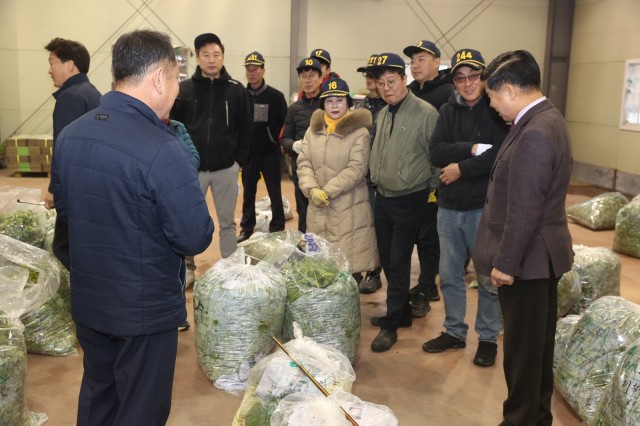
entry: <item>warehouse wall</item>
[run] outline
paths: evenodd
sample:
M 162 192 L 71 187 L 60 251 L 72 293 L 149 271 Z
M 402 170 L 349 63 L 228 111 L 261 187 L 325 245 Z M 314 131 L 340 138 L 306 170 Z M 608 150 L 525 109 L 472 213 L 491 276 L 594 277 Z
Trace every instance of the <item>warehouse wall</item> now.
M 404 47 L 423 39 L 435 40 L 442 49 L 444 59 L 448 59 L 457 48 L 472 47 L 481 50 L 488 61 L 502 51 L 518 48 L 530 49 L 540 61 L 544 53 L 548 0 L 217 0 L 57 0 L 53 2 L 42 0 L 0 0 L 0 132 L 2 140 L 12 133 L 50 133 L 53 99 L 49 96 L 54 90 L 48 75 L 48 54 L 42 47 L 52 38 L 58 36 L 82 41 L 92 54 L 91 79 L 102 93 L 110 90 L 110 47 L 121 33 L 137 28 L 152 28 L 169 33 L 176 45 L 192 46 L 193 38 L 200 33 L 210 31 L 219 34 L 226 48 L 225 63 L 231 75 L 244 82 L 243 56 L 252 50 L 260 50 L 267 58 L 267 81 L 289 95 L 291 63 L 295 64 L 312 49 L 320 47 L 331 51 L 335 69 L 347 80 L 354 91 L 364 90 L 363 78 L 355 71 L 373 52 L 392 51 L 400 53 Z M 298 12 L 300 33 L 290 36 L 291 10 Z M 298 43 L 299 58 L 290 58 L 289 48 L 292 37 Z
M 566 115 L 572 138 L 575 163 L 575 177 L 609 188 L 632 194 L 640 193 L 640 132 L 619 129 L 623 87 L 625 59 L 640 59 L 640 29 L 637 18 L 640 14 L 640 3 L 636 0 L 577 0 L 576 4 L 570 65 Z

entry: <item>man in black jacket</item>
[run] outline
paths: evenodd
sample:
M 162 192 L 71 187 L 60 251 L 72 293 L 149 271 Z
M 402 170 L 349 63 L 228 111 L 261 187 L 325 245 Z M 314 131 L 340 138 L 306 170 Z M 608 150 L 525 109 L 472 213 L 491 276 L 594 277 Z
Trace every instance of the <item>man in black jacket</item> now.
M 242 172 L 243 196 L 243 212 L 241 222 L 241 232 L 238 238 L 238 243 L 250 238 L 256 224 L 255 201 L 258 180 L 262 174 L 270 199 L 272 216 L 269 226 L 270 233 L 284 230 L 285 224 L 285 218 L 281 192 L 281 176 L 280 165 L 281 156 L 278 138 L 286 117 L 287 105 L 284 95 L 276 89 L 267 85 L 264 79 L 265 69 L 265 60 L 262 54 L 256 51 L 246 55 L 245 62 L 246 76 L 248 83 L 246 89 L 249 96 L 253 122 L 252 151 L 248 161 Z
M 297 68 L 302 90 L 300 98 L 289 107 L 286 117 L 281 140 L 281 144 L 285 152 L 291 155 L 292 171 L 292 177 L 295 189 L 296 209 L 298 216 L 298 231 L 306 233 L 306 216 L 308 204 L 308 200 L 298 187 L 297 164 L 297 158 L 301 148 L 302 139 L 309 125 L 312 113 L 320 107 L 319 98 L 322 79 L 321 75 L 322 71 L 321 64 L 317 59 L 309 57 L 302 60 Z
M 438 273 L 440 250 L 437 229 L 437 214 L 438 208 L 435 188 L 431 188 L 430 194 L 425 215 L 418 231 L 417 242 L 420 271 L 419 282 L 411 291 L 412 313 L 414 317 L 424 317 L 430 310 L 429 301 L 436 301 L 440 299 L 435 280 Z M 449 70 L 439 70 L 441 53 L 434 43 L 423 39 L 415 45 L 406 47 L 402 52 L 411 59 L 411 72 L 414 79 L 408 86 L 412 93 L 429 103 L 438 110 L 446 103 L 453 91 Z
M 196 37 L 194 42 L 198 65 L 192 77 L 180 83 L 180 91 L 171 113 L 171 118 L 184 123 L 200 155 L 199 179 L 201 188 L 205 196 L 210 186 L 219 223 L 220 252 L 223 258 L 229 256 L 235 251 L 237 242 L 234 214 L 238 193 L 238 186 L 237 182 L 239 169 L 246 164 L 250 154 L 251 136 L 251 118 L 248 98 L 244 86 L 238 81 L 231 78 L 224 66 L 224 47 L 217 35 L 210 33 L 205 33 Z

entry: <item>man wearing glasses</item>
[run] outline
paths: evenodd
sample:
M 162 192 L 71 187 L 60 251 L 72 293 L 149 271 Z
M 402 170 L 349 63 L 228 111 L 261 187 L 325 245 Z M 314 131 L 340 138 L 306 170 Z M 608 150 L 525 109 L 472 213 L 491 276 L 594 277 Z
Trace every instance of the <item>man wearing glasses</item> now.
M 472 49 L 462 49 L 455 53 L 451 61 L 451 71 L 455 88 L 453 95 L 441 109 L 430 147 L 431 161 L 441 168 L 438 196 L 437 229 L 442 250 L 440 256 L 440 284 L 445 303 L 444 332 L 436 338 L 425 343 L 422 348 L 427 352 L 436 353 L 449 349 L 465 348 L 468 326 L 465 322 L 466 306 L 466 291 L 464 266 L 468 251 L 473 251 L 478 224 L 484 207 L 490 172 L 499 149 L 507 133 L 506 124 L 491 107 L 480 77 L 485 67 L 484 60 L 480 52 Z M 473 362 L 479 366 L 494 366 L 497 350 L 496 342 L 500 324 L 499 308 L 496 289 L 487 276 L 478 275 L 478 304 L 475 329 L 479 336 L 479 343 Z
M 386 315 L 372 318 L 371 323 L 382 328 L 370 346 L 373 352 L 382 352 L 390 349 L 397 340 L 397 328 L 412 326 L 412 317 L 409 295 L 411 257 L 419 225 L 422 221 L 430 188 L 437 179 L 437 173 L 433 173 L 429 158 L 429 142 L 439 114 L 434 107 L 410 93 L 406 85 L 405 63 L 399 55 L 392 53 L 382 53 L 377 57 L 375 66 L 371 67 L 378 91 L 388 105 L 381 110 L 377 119 L 375 140 L 372 148 L 369 165 L 372 183 L 376 186 L 376 196 L 374 220 L 381 262 L 387 281 L 387 310 Z
M 418 284 L 411 289 L 411 297 L 412 313 L 414 317 L 424 317 L 430 310 L 430 301 L 436 301 L 440 300 L 435 280 L 438 273 L 440 252 L 439 239 L 437 231 L 437 214 L 438 210 L 436 188 L 431 188 L 425 215 L 423 221 L 420 225 L 416 242 L 420 264 L 420 273 Z M 408 46 L 402 52 L 411 59 L 410 69 L 414 80 L 408 86 L 412 93 L 434 106 L 437 110 L 448 101 L 453 91 L 449 69 L 440 70 L 441 58 L 441 53 L 434 43 L 426 40 L 421 40 L 416 45 Z

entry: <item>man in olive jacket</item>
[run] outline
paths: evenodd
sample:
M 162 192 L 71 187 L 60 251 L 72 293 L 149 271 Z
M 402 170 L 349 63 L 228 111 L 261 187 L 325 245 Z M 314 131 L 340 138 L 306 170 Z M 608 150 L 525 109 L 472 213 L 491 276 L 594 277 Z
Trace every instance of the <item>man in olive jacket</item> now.
M 397 340 L 397 327 L 409 327 L 412 323 L 412 312 L 409 299 L 411 256 L 419 225 L 423 218 L 430 187 L 435 187 L 438 176 L 433 173 L 429 158 L 429 142 L 439 114 L 434 107 L 410 93 L 406 86 L 405 64 L 398 54 L 384 53 L 378 56 L 376 66 L 372 68 L 379 93 L 388 104 L 378 114 L 376 134 L 369 162 L 371 181 L 376 186 L 375 219 L 376 234 L 381 263 L 388 283 L 387 292 L 387 315 L 372 318 L 372 324 L 382 328 L 370 346 L 373 351 L 380 352 L 390 349 Z
M 482 76 L 493 108 L 508 122 L 513 122 L 514 126 L 502 144 L 491 172 L 486 203 L 479 225 L 473 256 L 474 264 L 478 273 L 490 276 L 496 286 L 504 321 L 504 368 L 508 394 L 503 406 L 503 425 L 552 425 L 551 398 L 553 391 L 553 376 L 552 372 L 557 305 L 557 284 L 561 276 L 571 269 L 573 261 L 572 243 L 565 210 L 565 200 L 571 176 L 572 158 L 569 135 L 562 115 L 540 91 L 540 68 L 529 52 L 520 50 L 501 54 L 488 65 Z

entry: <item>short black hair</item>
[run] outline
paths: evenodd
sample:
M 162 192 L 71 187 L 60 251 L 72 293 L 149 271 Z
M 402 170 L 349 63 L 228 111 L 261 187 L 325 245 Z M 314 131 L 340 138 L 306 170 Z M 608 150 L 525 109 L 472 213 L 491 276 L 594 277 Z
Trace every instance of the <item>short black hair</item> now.
M 135 83 L 141 80 L 154 65 L 164 63 L 171 64 L 177 64 L 175 53 L 169 36 L 160 32 L 149 30 L 137 30 L 125 34 L 120 37 L 113 46 L 112 63 L 112 68 L 115 81 L 118 82 L 126 80 L 130 80 Z
M 305 68 L 300 68 L 298 71 L 298 77 L 304 71 L 310 70 L 313 71 L 317 73 L 319 77 L 322 77 L 322 72 L 316 68 L 312 67 L 303 67 Z
M 373 78 L 377 80 L 380 79 L 383 74 L 388 71 L 393 73 L 397 73 L 402 79 L 406 76 L 406 72 L 405 69 L 402 69 L 394 67 L 375 67 L 370 73 Z
M 494 58 L 484 71 L 482 75 L 482 81 L 486 82 L 486 87 L 494 91 L 499 90 L 503 84 L 510 84 L 525 89 L 541 89 L 541 76 L 539 66 L 532 54 L 525 50 L 517 50 L 503 53 Z
M 78 42 L 57 37 L 51 40 L 45 47 L 46 50 L 54 54 L 59 58 L 61 62 L 65 62 L 72 59 L 80 73 L 88 74 L 90 64 L 90 56 L 85 46 Z

